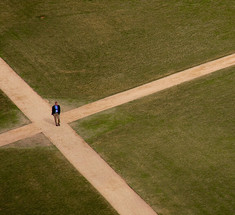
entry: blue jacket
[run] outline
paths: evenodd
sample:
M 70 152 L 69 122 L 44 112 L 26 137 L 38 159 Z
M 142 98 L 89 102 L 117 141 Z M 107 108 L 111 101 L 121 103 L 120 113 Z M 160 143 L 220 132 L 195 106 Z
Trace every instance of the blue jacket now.
M 52 115 L 56 113 L 55 106 L 56 105 L 53 106 L 52 107 Z M 57 105 L 58 107 L 58 114 L 60 114 L 60 105 Z

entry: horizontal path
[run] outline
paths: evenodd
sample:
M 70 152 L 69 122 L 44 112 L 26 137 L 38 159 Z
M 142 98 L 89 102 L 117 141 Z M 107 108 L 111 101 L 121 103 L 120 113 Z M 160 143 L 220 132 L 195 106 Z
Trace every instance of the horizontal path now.
M 206 63 L 174 74 L 166 77 L 132 89 L 114 95 L 83 106 L 64 113 L 63 112 L 62 116 L 67 123 L 72 122 L 77 120 L 88 116 L 123 104 L 140 98 L 149 95 L 166 89 L 180 84 L 206 75 L 222 69 L 235 65 L 235 54 L 233 54 L 207 63 Z
M 4 133 L 0 134 L 0 147 L 17 141 L 20 140 L 24 139 L 28 137 L 30 137 L 37 134 L 41 132 L 41 130 L 35 123 L 31 123 L 33 124 L 26 125 L 19 128 L 14 129 Z
M 135 193 L 117 173 L 81 138 L 68 124 L 64 123 L 59 127 L 55 127 L 51 114 L 50 116 L 51 107 L 35 92 L 0 58 L 0 87 L 3 91 L 33 123 L 35 123 L 37 126 L 50 140 L 73 165 L 104 197 L 120 215 L 156 215 L 156 212 Z

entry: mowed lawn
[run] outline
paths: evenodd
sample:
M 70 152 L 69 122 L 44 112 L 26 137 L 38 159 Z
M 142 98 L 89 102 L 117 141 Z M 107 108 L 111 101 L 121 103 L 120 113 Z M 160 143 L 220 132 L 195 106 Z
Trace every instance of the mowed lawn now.
M 23 140 L 5 147 L 0 147 L 0 214 L 9 215 L 56 215 L 54 214 L 63 215 L 117 215 L 116 211 L 105 200 L 75 169 L 53 145 L 41 134 L 34 137 Z
M 6 131 L 11 129 L 16 128 L 29 123 L 30 122 L 17 107 L 13 104 L 7 96 L 0 90 L 0 133 L 2 133 Z
M 193 1 L 183 0 L 179 1 L 171 0 L 166 1 L 154 0 L 143 1 L 139 0 L 59 0 L 55 1 L 49 0 L 0 0 L 0 56 L 43 97 L 51 101 L 55 99 L 64 105 L 78 106 L 136 86 L 202 63 L 214 59 L 233 53 L 235 49 L 234 32 L 235 18 L 234 7 L 231 0 L 215 1 L 203 0 Z
M 235 98 L 235 66 L 215 73 L 203 78 L 192 81 L 144 98 L 86 118 L 72 123 L 73 128 L 123 177 L 132 188 L 160 214 L 167 215 L 200 215 L 233 215 L 235 210 L 235 195 L 234 191 L 235 183 L 234 147 L 235 139 L 235 116 L 234 112 Z

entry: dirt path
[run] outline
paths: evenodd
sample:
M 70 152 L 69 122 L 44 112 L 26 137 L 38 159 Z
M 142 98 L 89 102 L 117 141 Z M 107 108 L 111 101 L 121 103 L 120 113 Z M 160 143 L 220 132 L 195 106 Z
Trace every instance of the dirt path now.
M 19 108 L 51 141 L 86 179 L 96 188 L 117 211 L 121 215 L 156 215 L 155 211 L 138 196 L 125 182 L 119 175 L 115 173 L 111 167 L 86 143 L 75 132 L 69 125 L 63 123 L 60 127 L 56 127 L 50 114 L 51 110 L 50 106 L 23 81 L 1 58 L 0 61 L 0 87 L 5 93 Z
M 7 132 L 0 134 L 0 147 L 17 141 L 20 140 L 24 139 L 28 137 L 30 137 L 41 132 L 41 129 L 35 124 L 37 123 L 31 123 L 33 124 L 26 125 L 16 129 L 11 130 Z
M 132 89 L 103 99 L 83 106 L 72 110 L 67 112 L 62 115 L 65 120 L 68 123 L 88 116 L 111 108 L 140 98 L 149 95 L 166 89 L 180 84 L 203 76 L 225 68 L 235 65 L 235 54 L 233 54 L 228 56 L 206 63 L 174 74 L 166 77 Z
M 132 89 L 100 100 L 83 106 L 61 114 L 64 122 L 69 123 L 88 116 L 111 108 L 125 103 L 151 94 L 169 88 L 173 86 L 178 85 L 184 82 L 192 80 L 224 68 L 235 65 L 235 54 L 230 55 L 198 66 L 175 74 L 166 77 L 152 82 Z M 35 126 L 29 126 L 26 130 L 17 129 L 13 130 L 7 133 L 0 134 L 0 146 L 5 145 L 18 140 L 23 139 L 29 136 L 30 130 L 27 131 L 27 129 L 34 129 L 31 134 L 36 134 Z M 2 59 L 2 63 L 0 60 L 0 67 L 5 64 Z M 38 129 L 38 133 L 42 130 Z M 24 96 L 22 95 L 14 95 L 17 96 Z M 30 102 L 29 106 L 32 105 Z M 27 90 L 31 91 L 30 89 Z
M 156 214 L 125 182 L 122 178 L 113 171 L 87 143 L 80 137 L 76 133 L 68 124 L 64 123 L 60 127 L 56 127 L 50 114 L 51 110 L 50 106 L 35 92 L 0 58 L 0 87 L 5 93 L 19 108 L 32 122 L 32 124 L 1 134 L 0 137 L 3 141 L 0 144 L 4 141 L 9 143 L 15 141 L 36 133 L 43 132 L 51 141 L 89 182 L 94 186 L 121 215 L 147 215 Z M 68 123 L 87 116 L 125 103 L 188 81 L 230 66 L 235 65 L 235 54 L 229 56 L 186 70 L 167 77 L 133 89 L 117 94 L 62 114 L 62 121 Z

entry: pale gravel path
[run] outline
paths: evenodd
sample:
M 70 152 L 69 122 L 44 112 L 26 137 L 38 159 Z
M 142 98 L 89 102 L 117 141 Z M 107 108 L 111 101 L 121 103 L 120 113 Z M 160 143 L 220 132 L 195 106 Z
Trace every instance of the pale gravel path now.
M 98 154 L 91 149 L 88 144 L 71 129 L 66 123 L 59 127 L 55 127 L 53 120 L 49 114 L 51 110 L 48 104 L 37 94 L 0 58 L 0 87 L 8 96 L 33 123 L 24 127 L 7 132 L 0 135 L 0 145 L 4 145 L 3 140 L 1 143 L 1 137 L 9 143 L 12 141 L 21 139 L 29 135 L 43 132 L 52 142 L 78 170 L 110 203 L 121 215 L 141 215 L 156 214 L 125 182 L 122 178 L 118 175 L 100 158 Z M 226 57 L 215 60 L 187 70 L 183 71 L 144 85 L 115 95 L 67 112 L 62 115 L 63 121 L 68 123 L 107 109 L 114 107 L 168 88 L 194 79 L 208 74 L 227 67 L 235 65 L 235 53 Z M 8 134 L 12 136 L 7 138 Z
M 41 129 L 35 124 L 37 123 L 31 123 L 31 124 L 23 126 L 19 128 L 14 129 L 4 133 L 0 134 L 0 147 L 17 141 L 20 140 L 25 139 L 25 138 L 33 136 L 41 132 Z
M 225 68 L 235 65 L 235 54 L 233 54 L 228 56 L 206 63 L 174 74 L 157 80 L 141 86 L 131 89 L 97 101 L 69 111 L 62 114 L 62 116 L 67 123 L 72 122 L 85 117 L 123 104 L 140 98 L 149 95 L 166 89 L 180 84 L 206 75 Z
M 35 122 L 37 126 L 61 152 L 74 166 L 104 197 L 120 215 L 156 215 L 155 211 L 138 196 L 114 170 L 80 137 L 76 133 L 68 124 L 63 124 L 59 127 L 56 127 L 50 114 L 51 112 L 51 107 L 35 92 L 0 58 L 0 87 L 3 91 L 34 124 Z

